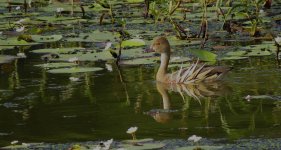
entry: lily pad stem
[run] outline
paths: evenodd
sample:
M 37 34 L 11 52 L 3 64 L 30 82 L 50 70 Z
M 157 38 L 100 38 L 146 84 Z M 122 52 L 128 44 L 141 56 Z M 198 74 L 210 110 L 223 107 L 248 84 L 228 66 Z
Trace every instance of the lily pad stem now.
M 145 9 L 144 18 L 146 19 L 149 15 L 149 8 L 150 0 L 146 0 L 144 1 L 145 5 Z
M 26 0 L 24 0 L 24 9 L 25 15 L 27 12 L 27 5 L 28 7 Z
M 123 41 L 121 37 L 121 41 L 119 43 L 119 50 L 116 62 L 117 66 L 119 66 L 119 63 L 121 59 L 122 49 L 122 41 Z
M 278 68 L 280 64 L 279 58 L 280 48 L 281 47 L 275 40 L 276 49 L 277 47 L 276 54 L 276 59 L 278 64 Z
M 74 0 L 71 0 L 71 7 L 72 5 L 71 10 L 71 16 L 73 16 L 74 12 Z
M 84 5 L 80 5 L 81 10 L 82 14 L 82 18 L 86 17 L 85 16 L 85 10 L 83 6 Z
M 133 140 L 136 140 L 136 136 L 135 133 L 132 133 Z

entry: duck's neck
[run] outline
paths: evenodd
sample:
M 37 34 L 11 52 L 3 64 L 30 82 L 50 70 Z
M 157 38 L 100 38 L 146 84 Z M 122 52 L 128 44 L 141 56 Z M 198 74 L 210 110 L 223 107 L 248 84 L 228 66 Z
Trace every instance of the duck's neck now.
M 161 53 L 161 63 L 156 76 L 156 80 L 163 82 L 165 82 L 167 73 L 167 70 L 169 62 L 170 57 L 170 53 Z

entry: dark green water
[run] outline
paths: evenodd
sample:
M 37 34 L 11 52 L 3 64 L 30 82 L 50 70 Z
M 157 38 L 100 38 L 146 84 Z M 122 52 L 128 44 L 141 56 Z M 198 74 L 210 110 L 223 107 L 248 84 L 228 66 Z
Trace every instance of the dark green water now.
M 0 81 L 0 146 L 9 145 L 10 141 L 17 140 L 24 142 L 66 142 L 96 140 L 100 140 L 113 138 L 117 140 L 132 138 L 125 132 L 128 128 L 134 126 L 138 126 L 137 138 L 153 138 L 157 139 L 178 138 L 186 138 L 193 134 L 211 138 L 223 138 L 232 139 L 254 137 L 281 137 L 280 127 L 281 117 L 281 102 L 277 96 L 281 96 L 281 70 L 276 67 L 273 57 L 254 58 L 243 60 L 227 62 L 221 64 L 235 67 L 220 84 L 204 85 L 208 92 L 196 92 L 203 96 L 199 101 L 192 97 L 186 95 L 184 100 L 178 92 L 168 92 L 164 90 L 169 96 L 169 101 L 163 101 L 161 94 L 157 90 L 154 76 L 157 66 L 122 67 L 119 74 L 114 64 L 112 73 L 106 70 L 94 73 L 83 73 L 74 75 L 64 74 L 49 74 L 42 69 L 32 66 L 41 62 L 32 58 L 25 60 L 19 60 L 6 67 L 2 66 Z M 264 98 L 247 101 L 243 98 L 248 95 L 271 95 L 273 99 Z M 72 82 L 68 79 L 72 76 L 79 77 L 80 82 Z M 194 86 L 185 88 L 189 91 L 198 91 L 198 87 Z M 124 82 L 119 81 L 121 73 Z M 104 66 L 104 62 L 94 66 Z M 89 62 L 88 66 L 95 65 Z

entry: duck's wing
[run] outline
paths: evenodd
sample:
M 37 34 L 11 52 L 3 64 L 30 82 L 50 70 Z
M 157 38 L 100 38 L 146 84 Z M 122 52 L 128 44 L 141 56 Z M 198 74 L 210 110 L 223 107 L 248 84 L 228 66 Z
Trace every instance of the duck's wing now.
M 200 81 L 205 79 L 207 74 L 212 70 L 208 70 L 202 71 L 205 65 L 199 66 L 198 61 L 195 63 L 191 64 L 191 66 L 186 68 L 182 68 L 182 66 L 179 71 L 173 72 L 170 76 L 170 81 L 173 83 L 182 83 L 186 84 L 195 82 L 200 80 Z
M 206 76 L 205 81 L 212 81 L 221 79 L 224 75 L 232 69 L 231 67 L 223 66 L 209 66 L 211 67 L 206 67 L 202 69 L 202 71 L 211 70 Z
M 179 71 L 173 72 L 170 76 L 170 81 L 173 83 L 181 83 L 185 84 L 192 83 L 200 81 L 212 81 L 220 79 L 229 71 L 232 69 L 229 67 L 222 66 L 206 67 L 205 64 L 200 66 L 198 63 L 198 60 L 195 64 L 194 62 L 190 67 L 185 68 L 181 67 Z

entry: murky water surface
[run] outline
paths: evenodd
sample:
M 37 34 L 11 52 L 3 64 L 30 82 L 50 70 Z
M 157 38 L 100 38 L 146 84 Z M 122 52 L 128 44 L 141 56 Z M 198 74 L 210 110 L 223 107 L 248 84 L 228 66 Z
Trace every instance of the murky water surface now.
M 167 85 L 162 85 L 155 82 L 154 76 L 157 66 L 121 67 L 120 74 L 114 66 L 112 72 L 105 70 L 93 73 L 70 74 L 50 74 L 43 69 L 32 66 L 39 63 L 33 59 L 19 60 L 7 66 L 3 66 L 0 78 L 0 145 L 7 145 L 13 140 L 18 140 L 26 142 L 64 142 L 109 139 L 109 138 L 122 139 L 132 138 L 125 133 L 129 127 L 138 126 L 137 138 L 153 138 L 157 139 L 176 138 L 186 138 L 193 134 L 211 138 L 225 138 L 232 139 L 252 137 L 281 137 L 280 128 L 281 116 L 281 80 L 280 71 L 275 64 L 272 57 L 263 57 L 236 61 L 226 62 L 222 64 L 235 67 L 221 83 L 211 83 L 196 85 L 174 87 Z M 72 76 L 81 78 L 79 82 L 73 82 L 68 79 Z M 246 95 L 252 95 L 251 99 L 245 100 Z M 97 65 L 104 66 L 103 62 Z

